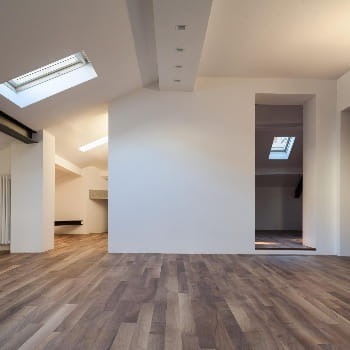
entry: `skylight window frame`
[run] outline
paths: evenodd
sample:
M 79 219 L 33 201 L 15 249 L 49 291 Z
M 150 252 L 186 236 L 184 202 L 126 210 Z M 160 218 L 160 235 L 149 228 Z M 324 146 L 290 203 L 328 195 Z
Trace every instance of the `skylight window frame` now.
M 89 81 L 98 77 L 98 76 L 91 62 L 86 55 L 84 51 L 81 51 L 75 55 L 80 54 L 83 56 L 85 63 L 78 64 L 54 74 L 49 74 L 35 84 L 27 81 L 25 85 L 23 85 L 23 89 L 16 90 L 7 82 L 0 83 L 0 95 L 1 95 L 19 107 L 23 108 L 38 102 Z M 22 78 L 21 76 L 13 79 Z M 64 58 L 55 62 L 64 60 Z
M 12 79 L 4 83 L 8 88 L 17 93 L 18 92 L 23 91 L 35 86 L 46 82 L 50 80 L 58 77 L 62 75 L 83 67 L 85 65 L 90 64 L 90 62 L 84 51 L 82 51 L 61 59 L 39 68 Z M 56 65 L 59 66 L 65 61 L 69 61 L 72 57 L 76 58 L 75 62 L 65 65 L 67 66 L 56 68 L 58 69 L 49 70 Z M 16 79 L 20 79 L 33 74 L 33 78 L 26 81 L 22 83 L 16 83 Z M 38 77 L 36 77 L 36 74 L 41 71 L 45 73 Z M 50 70 L 47 72 L 44 71 Z
M 269 156 L 269 160 L 285 160 L 289 159 L 289 157 L 294 145 L 296 137 L 294 136 L 275 136 L 273 140 L 270 151 Z M 288 139 L 285 146 L 283 147 L 279 147 L 275 145 L 274 146 L 276 137 L 277 138 L 286 138 Z

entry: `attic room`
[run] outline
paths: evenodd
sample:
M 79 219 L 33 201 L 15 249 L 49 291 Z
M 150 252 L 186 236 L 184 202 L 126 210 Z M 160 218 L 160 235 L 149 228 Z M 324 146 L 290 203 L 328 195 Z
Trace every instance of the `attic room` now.
M 350 1 L 284 0 L 101 0 L 41 1 L 0 0 L 0 12 L 0 200 L 0 349 L 319 349 L 350 349 L 350 223 L 349 219 L 350 129 Z

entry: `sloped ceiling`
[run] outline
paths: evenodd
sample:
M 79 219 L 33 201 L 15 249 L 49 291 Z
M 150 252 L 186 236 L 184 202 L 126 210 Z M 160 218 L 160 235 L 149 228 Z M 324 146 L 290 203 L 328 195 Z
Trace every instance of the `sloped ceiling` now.
M 144 37 L 151 43 L 153 23 L 152 8 L 145 12 L 145 3 L 152 3 L 146 0 L 142 2 L 113 0 L 83 0 L 61 1 L 32 0 L 28 1 L 16 0 L 2 0 L 0 4 L 0 44 L 1 50 L 0 73 L 0 82 L 3 82 L 78 51 L 84 50 L 93 64 L 98 75 L 97 78 L 23 109 L 16 106 L 0 95 L 0 109 L 34 129 L 46 128 L 57 137 L 56 142 L 57 153 L 81 166 L 93 163 L 99 158 L 97 166 L 104 167 L 107 161 L 106 149 L 100 155 L 91 153 L 83 154 L 77 151 L 77 147 L 107 134 L 107 106 L 109 101 L 157 80 L 155 49 L 150 46 L 150 52 L 137 46 Z M 142 64 L 147 64 L 147 72 Z M 5 139 L 2 135 L 0 141 Z
M 1 49 L 0 72 L 0 83 L 78 51 L 85 50 L 98 74 L 97 78 L 23 109 L 19 108 L 0 96 L 0 109 L 34 129 L 46 128 L 56 136 L 57 153 L 80 166 L 96 165 L 104 169 L 107 165 L 107 147 L 83 154 L 76 150 L 79 146 L 106 135 L 107 129 L 107 110 L 108 102 L 158 80 L 157 49 L 153 0 L 67 0 L 58 1 L 36 0 L 0 0 L 0 45 Z M 350 29 L 350 0 L 321 1 L 317 0 L 245 0 L 217 0 L 213 2 L 200 63 L 200 75 L 223 76 L 317 78 L 335 79 L 350 69 L 350 48 L 348 36 Z M 173 0 L 178 6 L 178 13 L 171 7 L 167 10 L 177 21 L 183 9 L 184 0 Z M 0 145 L 8 143 L 8 138 L 0 133 Z M 210 4 L 209 0 L 203 0 L 203 4 Z M 158 6 L 163 2 L 156 0 Z M 167 41 L 166 35 L 162 40 Z
M 252 77 L 281 77 L 304 78 L 336 79 L 350 69 L 350 47 L 349 43 L 350 23 L 350 1 L 346 0 L 230 0 L 213 1 L 206 39 L 203 50 L 200 72 L 201 76 L 229 76 Z

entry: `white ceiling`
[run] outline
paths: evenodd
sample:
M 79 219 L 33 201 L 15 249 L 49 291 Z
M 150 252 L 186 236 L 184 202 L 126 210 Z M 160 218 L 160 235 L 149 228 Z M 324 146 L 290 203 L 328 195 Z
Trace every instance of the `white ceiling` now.
M 46 128 L 56 136 L 56 148 L 58 154 L 81 166 L 91 163 L 100 166 L 106 165 L 107 153 L 105 148 L 101 159 L 98 151 L 78 154 L 76 150 L 80 145 L 106 135 L 107 129 L 107 103 L 112 100 L 157 79 L 155 53 L 153 63 L 151 55 L 141 48 L 137 50 L 135 43 L 141 42 L 140 33 L 147 35 L 149 28 L 150 14 L 142 13 L 144 2 L 113 0 L 98 0 L 47 1 L 37 0 L 26 1 L 18 0 L 1 0 L 0 9 L 0 45 L 1 49 L 0 82 L 3 82 L 73 53 L 84 50 L 93 64 L 98 75 L 97 78 L 23 109 L 16 106 L 0 95 L 0 109 L 34 129 Z M 148 63 L 148 71 L 139 65 L 143 62 Z M 139 35 L 136 42 L 133 36 L 135 32 Z M 130 19 L 134 20 L 133 26 Z M 94 163 L 99 158 L 98 164 Z
M 212 0 L 154 0 L 154 13 L 157 54 L 159 85 L 160 90 L 170 90 L 193 91 L 196 79 L 203 44 L 207 28 L 208 21 L 211 8 Z M 185 30 L 177 30 L 177 25 L 186 25 Z M 184 49 L 178 53 L 177 49 Z M 177 68 L 176 66 L 182 66 Z
M 107 106 L 109 101 L 158 80 L 157 53 L 159 46 L 155 39 L 155 25 L 152 0 L 73 0 L 69 1 L 19 0 L 0 0 L 0 44 L 1 50 L 0 73 L 0 83 L 51 62 L 81 50 L 85 51 L 95 67 L 97 78 L 23 109 L 19 108 L 0 96 L 0 109 L 34 129 L 46 128 L 56 136 L 56 148 L 59 155 L 81 166 L 94 165 L 104 169 L 107 164 L 107 146 L 84 154 L 77 151 L 77 147 L 107 134 Z M 200 75 L 267 77 L 295 77 L 336 78 L 350 69 L 350 48 L 348 35 L 350 31 L 350 0 L 244 0 L 214 0 L 212 7 L 200 65 Z M 192 17 L 182 17 L 184 0 L 171 0 L 172 5 L 163 15 L 176 21 L 190 21 Z M 0 146 L 9 142 L 9 138 L 0 133 Z M 165 35 L 162 40 L 173 42 L 175 37 Z M 203 5 L 206 9 L 211 0 L 203 0 Z M 196 4 L 199 0 L 186 0 Z M 167 74 L 173 73 L 170 65 Z M 195 45 L 191 40 L 186 45 Z M 185 78 L 191 75 L 185 72 Z M 173 27 L 173 21 L 168 25 Z
M 350 23 L 350 0 L 216 0 L 213 4 L 208 26 L 208 30 L 203 50 L 200 72 L 202 76 L 276 77 L 312 78 L 331 79 L 337 78 L 350 69 L 350 47 L 349 43 Z

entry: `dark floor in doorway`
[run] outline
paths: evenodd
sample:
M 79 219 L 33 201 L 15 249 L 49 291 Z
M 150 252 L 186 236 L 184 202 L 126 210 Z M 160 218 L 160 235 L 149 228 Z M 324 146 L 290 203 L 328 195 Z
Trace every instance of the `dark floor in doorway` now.
M 272 230 L 257 230 L 255 234 L 255 249 L 258 250 L 317 250 L 314 248 L 303 245 L 302 240 L 302 231 L 294 231 Z

